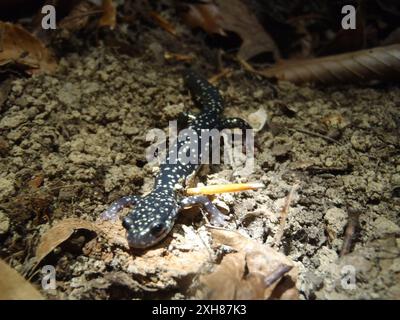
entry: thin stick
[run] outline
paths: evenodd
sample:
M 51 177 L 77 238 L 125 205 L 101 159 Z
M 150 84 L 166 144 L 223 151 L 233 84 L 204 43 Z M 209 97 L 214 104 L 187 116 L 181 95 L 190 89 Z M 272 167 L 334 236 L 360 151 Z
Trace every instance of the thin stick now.
M 213 84 L 216 84 L 220 79 L 224 77 L 228 77 L 232 72 L 232 69 L 228 68 L 224 68 L 217 74 L 208 79 L 209 82 Z
M 351 252 L 357 229 L 359 228 L 359 218 L 360 212 L 353 209 L 349 209 L 349 219 L 345 230 L 343 244 L 340 254 L 340 258 L 341 257 Z
M 284 264 L 280 264 L 273 272 L 264 279 L 264 282 L 266 286 L 267 287 L 271 286 L 273 283 L 282 278 L 283 275 L 290 271 L 293 267 L 293 266 L 286 265 Z
M 192 188 L 186 189 L 186 194 L 191 195 L 202 195 L 200 194 L 210 195 L 222 193 L 237 192 L 243 191 L 254 190 L 265 188 L 265 184 L 258 182 L 250 182 L 248 183 L 236 183 L 220 185 L 215 185 L 203 186 Z
M 299 132 L 313 136 L 321 138 L 334 143 L 339 143 L 340 145 L 339 141 L 336 140 L 332 138 L 325 135 L 320 134 L 316 132 L 310 131 L 305 129 L 297 128 L 288 128 L 289 131 L 295 132 Z
M 275 236 L 275 247 L 276 247 L 280 244 L 284 231 L 286 224 L 287 217 L 289 210 L 289 208 L 296 190 L 298 188 L 299 184 L 297 181 L 292 187 L 287 197 L 284 205 L 281 211 L 281 216 L 280 225 L 278 231 Z
M 86 12 L 79 14 L 74 15 L 69 17 L 64 18 L 60 23 L 66 23 L 76 19 L 82 18 L 93 15 L 103 13 L 104 10 L 94 10 L 92 11 Z

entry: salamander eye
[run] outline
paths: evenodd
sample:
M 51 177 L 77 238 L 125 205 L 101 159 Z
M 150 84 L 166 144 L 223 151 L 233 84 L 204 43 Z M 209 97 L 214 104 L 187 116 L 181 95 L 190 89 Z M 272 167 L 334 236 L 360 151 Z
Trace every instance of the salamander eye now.
M 160 222 L 156 222 L 158 223 L 153 223 L 155 224 L 151 227 L 150 232 L 152 235 L 156 237 L 160 235 L 164 232 L 165 228 L 165 224 Z

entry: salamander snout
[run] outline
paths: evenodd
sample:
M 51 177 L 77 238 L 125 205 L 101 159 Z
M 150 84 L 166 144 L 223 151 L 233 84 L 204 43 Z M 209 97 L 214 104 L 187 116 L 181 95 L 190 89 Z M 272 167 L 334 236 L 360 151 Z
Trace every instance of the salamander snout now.
M 127 237 L 130 248 L 141 248 L 141 249 L 150 247 L 156 244 L 166 237 L 173 227 L 176 215 L 177 215 L 178 207 L 174 201 L 161 203 L 158 201 L 150 202 L 150 198 L 137 204 L 133 211 L 123 218 L 122 224 L 127 231 Z
M 154 222 L 153 224 L 141 232 L 139 232 L 133 228 L 127 230 L 127 237 L 130 248 L 140 248 L 142 249 L 150 247 L 156 244 L 162 240 L 170 231 L 170 227 L 166 224 L 162 222 Z

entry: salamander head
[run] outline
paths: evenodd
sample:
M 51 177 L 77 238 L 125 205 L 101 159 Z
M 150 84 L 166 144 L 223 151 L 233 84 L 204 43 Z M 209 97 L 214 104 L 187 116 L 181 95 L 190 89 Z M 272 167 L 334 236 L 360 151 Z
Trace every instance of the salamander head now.
M 178 206 L 173 197 L 169 197 L 165 194 L 157 193 L 151 193 L 136 204 L 135 208 L 123 220 L 123 225 L 127 232 L 127 237 L 130 248 L 141 248 L 141 249 L 153 246 L 165 238 L 172 228 L 178 211 Z

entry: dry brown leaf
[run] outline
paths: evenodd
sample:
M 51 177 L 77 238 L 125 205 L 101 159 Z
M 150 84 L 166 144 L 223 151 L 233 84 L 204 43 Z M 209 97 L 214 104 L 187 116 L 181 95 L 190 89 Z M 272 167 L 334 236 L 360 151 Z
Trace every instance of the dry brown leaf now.
M 223 29 L 233 31 L 239 34 L 243 41 L 238 53 L 238 57 L 245 60 L 248 60 L 262 53 L 269 52 L 273 54 L 275 60 L 278 60 L 280 56 L 278 48 L 275 42 L 259 23 L 257 18 L 241 0 L 216 0 L 222 14 L 222 25 Z
M 116 24 L 116 17 L 117 13 L 116 8 L 113 3 L 113 0 L 103 0 L 102 5 L 103 13 L 98 23 L 99 27 L 108 27 L 112 30 L 115 28 Z
M 297 279 L 297 269 L 293 266 L 293 262 L 282 254 L 265 245 L 260 244 L 253 240 L 245 237 L 239 233 L 234 231 L 215 229 L 211 229 L 210 231 L 216 243 L 229 246 L 237 252 L 226 254 L 221 262 L 212 273 L 201 277 L 200 281 L 205 287 L 205 294 L 207 298 L 219 300 L 222 299 L 266 299 L 273 298 L 298 299 L 298 292 L 295 286 Z
M 90 16 L 94 14 L 98 14 L 104 12 L 101 10 L 96 10 L 95 6 L 89 2 L 81 1 L 77 5 L 73 7 L 69 14 L 65 17 L 58 23 L 58 27 L 61 29 L 67 30 L 71 32 L 75 32 L 80 30 L 84 28 L 88 24 Z
M 40 300 L 45 299 L 36 288 L 16 271 L 12 268 L 6 263 L 0 259 L 0 300 Z
M 225 35 L 224 30 L 228 31 L 232 31 L 238 34 L 242 38 L 242 43 L 238 53 L 238 57 L 244 60 L 248 60 L 262 53 L 272 53 L 276 61 L 280 56 L 278 48 L 275 42 L 259 23 L 257 18 L 241 0 L 216 0 L 217 7 L 213 2 L 205 4 L 193 4 L 189 5 L 189 9 L 184 18 L 188 25 L 195 27 L 201 27 L 207 32 Z
M 41 238 L 35 254 L 36 262 L 38 264 L 51 252 L 58 246 L 68 239 L 72 235 L 74 231 L 80 229 L 84 229 L 98 233 L 99 231 L 98 227 L 92 222 L 76 218 L 70 218 L 61 221 L 47 231 Z
M 300 61 L 294 61 L 286 62 L 258 72 L 258 73 L 267 77 L 293 82 L 297 84 L 314 82 L 315 83 L 329 84 L 340 83 L 359 82 L 373 80 L 400 80 L 400 44 L 390 46 L 380 47 L 343 54 Z
M 56 70 L 57 64 L 55 59 L 50 51 L 43 44 L 40 40 L 35 37 L 21 26 L 14 24 L 0 21 L 0 66 L 4 66 L 10 64 L 15 64 L 31 73 L 44 72 L 50 73 Z
M 242 279 L 245 269 L 246 263 L 245 256 L 245 252 L 240 252 L 236 253 L 232 253 L 225 256 L 221 262 L 211 274 L 202 277 L 200 281 L 206 285 L 210 291 L 208 298 L 214 300 L 234 300 L 236 297 L 236 293 L 238 285 Z
M 191 27 L 195 28 L 199 27 L 206 31 L 207 33 L 212 34 L 226 35 L 224 31 L 221 26 L 221 21 L 222 17 L 219 8 L 213 3 L 201 3 L 189 5 L 189 9 L 183 17 L 185 23 Z

